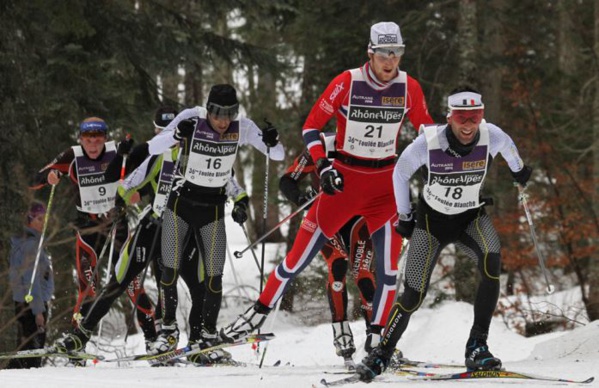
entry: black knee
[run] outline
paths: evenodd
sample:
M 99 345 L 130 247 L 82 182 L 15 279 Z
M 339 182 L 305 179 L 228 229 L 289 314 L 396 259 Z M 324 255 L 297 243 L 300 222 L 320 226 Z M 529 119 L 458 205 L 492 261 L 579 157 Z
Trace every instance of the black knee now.
M 218 275 L 216 276 L 210 276 L 206 277 L 205 281 L 204 281 L 206 292 L 211 293 L 222 293 L 222 275 Z
M 162 273 L 161 280 L 161 284 L 166 286 L 170 286 L 176 282 L 177 275 L 177 271 L 176 270 L 172 268 L 164 267 Z
M 333 262 L 331 266 L 331 270 L 333 277 L 335 281 L 341 281 L 345 278 L 347 271 L 348 266 L 348 262 L 347 259 L 340 257 Z
M 400 311 L 404 313 L 410 314 L 419 309 L 423 301 L 426 296 L 426 292 L 421 293 L 408 286 L 406 286 L 404 291 L 398 303 Z
M 357 285 L 361 294 L 366 301 L 371 302 L 373 301 L 375 292 L 375 287 L 373 283 L 370 279 L 366 278 L 363 278 L 358 281 Z

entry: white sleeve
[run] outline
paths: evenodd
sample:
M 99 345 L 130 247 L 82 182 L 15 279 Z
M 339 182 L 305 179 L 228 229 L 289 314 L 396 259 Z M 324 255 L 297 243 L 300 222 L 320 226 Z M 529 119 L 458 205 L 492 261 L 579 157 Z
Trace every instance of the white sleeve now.
M 185 109 L 176 116 L 168 125 L 165 129 L 148 141 L 149 147 L 149 154 L 154 155 L 161 154 L 179 142 L 174 137 L 174 135 L 177 125 L 180 121 L 194 117 L 199 117 L 199 107 L 194 108 Z
M 520 172 L 524 166 L 524 164 L 520 156 L 517 148 L 511 137 L 500 128 L 493 124 L 487 123 L 487 125 L 489 132 L 490 153 L 494 158 L 499 152 L 507 163 L 512 172 Z
M 244 196 L 248 196 L 244 188 L 240 186 L 240 185 L 236 178 L 232 175 L 226 185 L 226 193 L 228 197 L 233 199 L 235 201 L 239 198 Z
M 411 212 L 410 193 L 410 186 L 409 181 L 413 174 L 422 166 L 426 164 L 428 155 L 426 139 L 422 131 L 419 136 L 402 152 L 395 166 L 393 174 L 393 182 L 396 205 L 398 213 L 407 214 Z
M 250 144 L 266 156 L 267 151 L 267 147 L 262 140 L 262 132 L 258 126 L 251 120 L 241 116 L 239 120 L 240 126 L 240 136 L 239 145 Z M 281 161 L 285 159 L 285 151 L 283 146 L 280 141 L 276 146 L 270 148 L 270 160 Z
M 133 170 L 121 184 L 124 189 L 128 191 L 137 187 L 144 181 L 148 173 L 150 159 L 153 157 L 150 154 L 134 171 Z

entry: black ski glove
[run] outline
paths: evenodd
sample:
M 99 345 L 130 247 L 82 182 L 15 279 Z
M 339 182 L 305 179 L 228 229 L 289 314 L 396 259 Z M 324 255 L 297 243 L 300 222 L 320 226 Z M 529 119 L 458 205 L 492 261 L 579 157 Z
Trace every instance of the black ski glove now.
M 178 123 L 173 136 L 175 140 L 180 141 L 184 139 L 184 138 L 188 138 L 192 136 L 194 130 L 197 124 L 197 120 L 191 119 L 185 119 Z
M 118 221 L 126 219 L 127 213 L 127 207 L 126 203 L 123 198 L 119 195 L 117 194 L 115 197 L 115 207 L 110 211 L 109 212 L 110 219 L 114 222 L 114 221 Z
M 299 197 L 298 195 L 297 205 L 300 206 L 304 205 L 307 202 L 314 198 L 318 193 L 313 187 L 309 186 L 304 193 L 300 193 Z M 305 208 L 309 209 L 311 205 L 310 205 Z
M 235 222 L 242 226 L 246 222 L 248 218 L 247 212 L 249 203 L 249 197 L 246 195 L 234 203 L 234 207 L 232 211 L 232 217 Z
M 511 172 L 512 176 L 516 182 L 522 186 L 523 188 L 526 187 L 527 183 L 531 176 L 533 170 L 531 166 L 524 165 L 524 166 L 520 171 L 516 172 Z
M 416 221 L 415 212 L 405 215 L 400 213 L 398 223 L 395 227 L 396 232 L 400 234 L 403 237 L 409 239 L 412 235 L 415 227 Z
M 130 153 L 134 143 L 134 141 L 132 138 L 128 136 L 123 140 L 119 142 L 117 150 L 117 154 L 121 156 L 125 156 L 129 154 Z
M 344 187 L 343 175 L 337 170 L 333 167 L 327 158 L 321 158 L 316 162 L 316 166 L 319 172 L 320 178 L 320 185 L 324 193 L 330 195 L 334 195 L 338 192 L 342 192 Z
M 277 129 L 269 122 L 265 120 L 267 125 L 262 131 L 262 140 L 264 144 L 268 147 L 275 147 L 278 143 L 279 135 Z

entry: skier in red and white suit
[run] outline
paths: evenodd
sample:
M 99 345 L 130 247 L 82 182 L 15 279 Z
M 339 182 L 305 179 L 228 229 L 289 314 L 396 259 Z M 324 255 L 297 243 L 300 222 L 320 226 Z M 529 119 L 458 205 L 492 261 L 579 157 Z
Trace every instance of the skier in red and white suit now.
M 382 22 L 372 25 L 368 50 L 369 61 L 361 67 L 343 72 L 332 81 L 313 107 L 303 127 L 303 139 L 319 171 L 321 188 L 324 193 L 318 197 L 303 221 L 292 248 L 282 263 L 275 268 L 257 302 L 234 322 L 221 330 L 221 335 L 226 341 L 248 335 L 262 325 L 267 315 L 295 276 L 301 272 L 330 238 L 356 214 L 365 217 L 375 250 L 377 286 L 373 306 L 372 325 L 383 327 L 394 299 L 398 260 L 402 241 L 401 236 L 394 231 L 393 223 L 397 221 L 392 180 L 394 164 L 397 158 L 397 144 L 403 119 L 407 115 L 414 127 L 432 123 L 420 84 L 397 67 L 405 49 L 398 24 L 390 22 Z M 333 163 L 329 163 L 319 136 L 326 123 L 335 116 L 337 120 L 337 130 L 335 144 L 337 152 Z

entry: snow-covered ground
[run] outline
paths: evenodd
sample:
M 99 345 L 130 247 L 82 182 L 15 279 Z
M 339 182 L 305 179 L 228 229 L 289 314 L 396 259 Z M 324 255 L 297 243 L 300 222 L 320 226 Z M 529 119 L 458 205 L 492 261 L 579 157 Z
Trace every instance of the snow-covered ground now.
M 250 364 L 244 367 L 223 367 L 205 368 L 189 366 L 152 368 L 143 361 L 120 364 L 100 362 L 85 368 L 47 367 L 29 370 L 0 370 L 0 387 L 66 388 L 71 387 L 141 387 L 145 388 L 182 387 L 238 388 L 247 387 L 280 387 L 289 388 L 319 386 L 320 379 L 335 380 L 344 376 L 324 373 L 343 370 L 341 359 L 335 355 L 330 323 L 306 327 L 296 315 L 272 312 L 263 328 L 265 332 L 274 331 L 278 337 L 267 345 L 262 343 L 259 351 L 266 352 L 263 368 L 259 369 L 256 353 L 248 345 L 229 349 L 235 359 Z M 489 342 L 491 350 L 502 359 L 506 369 L 576 380 L 582 380 L 599 374 L 599 320 L 569 332 L 554 333 L 528 338 L 523 337 L 507 329 L 499 319 L 495 319 L 492 325 Z M 464 346 L 472 320 L 472 305 L 456 302 L 446 302 L 434 309 L 422 309 L 415 314 L 406 333 L 398 345 L 406 357 L 416 360 L 449 363 L 462 363 Z M 256 295 L 258 270 L 250 251 L 241 259 L 229 258 L 225 279 L 225 293 L 229 295 L 237 294 L 240 298 L 226 298 L 220 320 L 221 324 L 227 324 L 237 315 L 242 313 Z M 408 384 L 420 387 L 437 387 L 464 384 L 474 387 L 495 387 L 506 384 L 514 385 L 551 386 L 559 383 L 525 380 L 472 380 L 456 382 L 411 381 L 408 377 L 384 374 L 367 387 L 387 387 L 391 384 Z M 128 338 L 127 343 L 117 339 L 99 349 L 91 342 L 86 350 L 101 353 L 107 358 L 114 358 L 118 355 L 144 353 L 143 339 L 139 334 Z M 247 244 L 245 237 L 237 225 L 230 223 L 227 217 L 230 251 L 242 250 Z M 362 348 L 365 340 L 364 323 L 356 320 L 352 325 L 357 347 Z M 272 257 L 277 250 L 277 246 L 267 246 L 267 258 Z M 463 369 L 438 369 L 434 372 L 456 372 Z M 359 350 L 354 360 L 359 361 L 364 354 L 363 350 Z M 324 304 L 319 314 L 330 315 Z M 185 315 L 186 302 L 182 296 L 182 314 Z M 179 343 L 184 346 L 186 339 L 183 335 Z M 358 388 L 367 385 L 358 383 L 351 386 Z M 280 366 L 272 366 L 279 361 Z

